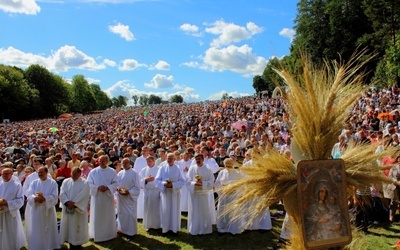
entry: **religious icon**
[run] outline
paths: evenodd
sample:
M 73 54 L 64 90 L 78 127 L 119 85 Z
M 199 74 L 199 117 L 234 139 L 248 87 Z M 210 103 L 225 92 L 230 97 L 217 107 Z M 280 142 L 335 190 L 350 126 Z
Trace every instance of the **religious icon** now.
M 336 160 L 318 160 L 300 161 L 297 166 L 298 178 L 298 189 L 301 217 L 303 228 L 304 241 L 307 248 L 318 248 L 342 246 L 351 242 L 351 232 L 349 216 L 347 206 L 347 200 L 345 168 L 344 161 L 340 159 Z

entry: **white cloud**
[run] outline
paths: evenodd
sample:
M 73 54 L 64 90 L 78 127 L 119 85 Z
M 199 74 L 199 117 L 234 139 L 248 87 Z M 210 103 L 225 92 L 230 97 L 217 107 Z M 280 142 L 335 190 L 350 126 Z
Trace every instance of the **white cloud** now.
M 225 45 L 249 39 L 254 35 L 260 33 L 263 29 L 252 22 L 248 22 L 245 27 L 239 26 L 233 23 L 227 23 L 222 20 L 219 20 L 210 25 L 211 27 L 205 29 L 206 32 L 216 35 L 219 35 L 219 37 L 211 42 L 211 47 L 220 47 L 221 45 Z
M 106 59 L 102 62 L 105 62 L 103 63 L 111 67 L 115 67 L 116 66 L 116 62 L 108 59 Z
M 31 15 L 35 15 L 40 12 L 41 9 L 37 4 L 35 0 L 0 0 L 0 10 L 3 10 L 4 12 L 15 13 L 26 14 Z
M 212 47 L 207 50 L 203 58 L 203 63 L 195 62 L 197 61 L 186 62 L 182 64 L 188 67 L 199 68 L 205 70 L 218 71 L 222 71 L 229 70 L 235 72 L 240 73 L 247 77 L 261 74 L 265 68 L 267 64 L 267 60 L 260 56 L 255 55 L 252 51 L 252 48 L 246 44 L 240 47 L 238 47 L 233 45 L 220 49 Z
M 72 1 L 86 3 L 101 3 L 116 4 L 127 3 L 144 2 L 155 1 L 153 0 L 69 0 L 67 1 Z M 45 0 L 40 0 L 43 1 Z
M 38 64 L 45 67 L 49 70 L 59 72 L 64 72 L 69 70 L 73 68 L 77 69 L 92 70 L 98 70 L 103 69 L 107 66 L 106 59 L 101 63 L 97 63 L 95 59 L 87 55 L 73 46 L 65 45 L 54 52 L 50 56 L 46 57 L 41 55 L 37 55 L 19 50 L 12 47 L 8 47 L 7 49 L 0 48 L 0 63 L 24 68 L 29 66 L 33 64 Z
M 153 78 L 149 83 L 144 83 L 144 86 L 148 88 L 154 88 L 156 89 L 173 87 L 173 77 L 172 75 L 168 76 L 160 74 L 156 74 Z
M 88 82 L 89 83 L 99 84 L 101 81 L 101 80 L 88 77 L 89 78 L 85 78 Z
M 198 68 L 204 70 L 209 70 L 209 67 L 207 65 L 199 63 L 200 62 L 194 61 L 188 61 L 190 62 L 185 62 L 181 64 L 181 65 L 191 68 Z
M 152 65 L 148 68 L 151 70 L 163 70 L 167 71 L 170 70 L 170 64 L 164 61 L 160 60 L 154 65 Z
M 291 42 L 292 41 L 294 37 L 296 32 L 295 31 L 294 29 L 284 28 L 279 32 L 279 36 L 280 35 L 284 37 L 290 38 Z
M 246 96 L 250 96 L 252 94 L 246 93 L 240 93 L 236 91 L 232 92 L 228 92 L 224 90 L 221 91 L 216 93 L 211 94 L 208 98 L 208 100 L 221 100 L 222 96 L 227 93 L 230 96 L 234 98 L 237 98 Z
M 180 30 L 184 31 L 187 34 L 198 37 L 202 36 L 202 34 L 203 33 L 199 32 L 199 28 L 198 26 L 187 23 L 185 23 L 180 26 Z
M 194 89 L 189 87 L 182 88 L 181 90 L 171 93 L 165 91 L 161 92 L 155 92 L 141 91 L 139 90 L 127 80 L 119 81 L 109 88 L 105 90 L 109 97 L 116 97 L 120 95 L 128 98 L 128 105 L 134 105 L 132 98 L 133 95 L 137 95 L 140 96 L 144 94 L 149 95 L 153 94 L 159 96 L 164 100 L 169 100 L 171 96 L 177 94 L 182 96 L 185 102 L 197 102 L 201 100 L 200 95 L 194 93 Z
M 134 70 L 135 69 L 139 67 L 147 67 L 147 65 L 143 64 L 141 64 L 137 61 L 134 59 L 126 59 L 122 61 L 122 66 L 119 67 L 119 70 L 124 71 Z
M 133 34 L 129 29 L 129 27 L 128 25 L 124 25 L 120 23 L 116 24 L 118 25 L 111 25 L 110 24 L 109 29 L 111 32 L 119 35 L 127 41 L 131 41 L 135 40 L 135 38 Z
M 71 46 L 65 45 L 56 51 L 53 55 L 53 60 L 54 66 L 49 68 L 58 71 L 66 71 L 70 68 L 76 68 L 90 70 L 97 70 L 106 68 L 104 64 L 97 64 L 94 58 L 88 56 L 81 51 L 76 49 L 75 46 Z

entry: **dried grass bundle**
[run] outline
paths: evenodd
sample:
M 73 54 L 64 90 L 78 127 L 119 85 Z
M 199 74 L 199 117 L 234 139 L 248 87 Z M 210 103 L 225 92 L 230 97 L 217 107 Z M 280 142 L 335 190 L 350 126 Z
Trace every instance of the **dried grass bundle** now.
M 393 181 L 385 176 L 382 172 L 383 169 L 387 169 L 388 166 L 381 167 L 378 163 L 377 159 L 383 158 L 384 156 L 397 154 L 397 149 L 393 147 L 389 148 L 385 151 L 381 153 L 375 153 L 376 146 L 372 145 L 355 145 L 353 144 L 348 147 L 348 149 L 343 153 L 342 158 L 345 162 L 347 182 L 349 193 L 349 195 L 353 187 L 362 187 L 369 186 L 376 183 L 390 183 Z
M 322 68 L 317 68 L 309 62 L 305 56 L 303 62 L 303 71 L 301 75 L 296 75 L 284 70 L 276 71 L 286 82 L 288 89 L 286 97 L 290 105 L 288 111 L 294 123 L 292 132 L 297 143 L 304 155 L 305 159 L 326 159 L 330 158 L 331 149 L 336 142 L 345 121 L 348 117 L 348 112 L 362 92 L 363 88 L 363 74 L 359 72 L 364 63 L 356 64 L 364 54 L 362 53 L 354 56 L 349 63 L 342 65 L 336 62 L 330 63 L 326 61 Z
M 281 199 L 287 194 L 296 190 L 297 175 L 296 170 L 291 160 L 284 157 L 275 150 L 272 150 L 267 153 L 253 154 L 253 166 L 241 167 L 240 171 L 244 174 L 245 178 L 239 180 L 232 184 L 222 187 L 222 196 L 230 195 L 229 196 L 234 198 L 234 205 L 228 208 L 225 212 L 235 219 L 241 219 L 245 214 L 249 219 L 247 223 L 251 223 L 252 219 L 257 217 L 264 210 Z
M 364 89 L 362 84 L 364 75 L 360 71 L 366 61 L 361 62 L 360 58 L 365 57 L 365 51 L 354 55 L 348 63 L 327 62 L 319 68 L 310 63 L 304 55 L 302 73 L 298 75 L 284 70 L 275 70 L 285 81 L 288 86 L 286 96 L 289 103 L 289 114 L 293 123 L 291 130 L 304 158 L 310 160 L 331 159 L 331 149 L 336 142 L 345 122 L 349 115 L 349 111 Z M 304 245 L 297 196 L 297 174 L 295 165 L 288 159 L 282 156 L 277 151 L 273 151 L 253 156 L 253 166 L 241 168 L 246 173 L 246 178 L 222 188 L 222 195 L 229 195 L 234 202 L 226 212 L 235 218 L 242 218 L 246 216 L 248 224 L 265 209 L 280 199 L 284 200 L 285 207 L 293 222 L 291 245 L 286 245 L 287 249 L 303 249 Z M 342 157 L 345 161 L 349 187 L 356 186 L 362 186 L 389 181 L 380 172 L 381 168 L 378 167 L 377 160 L 386 155 L 394 153 L 390 150 L 380 154 L 374 154 L 373 146 L 354 146 L 349 147 Z

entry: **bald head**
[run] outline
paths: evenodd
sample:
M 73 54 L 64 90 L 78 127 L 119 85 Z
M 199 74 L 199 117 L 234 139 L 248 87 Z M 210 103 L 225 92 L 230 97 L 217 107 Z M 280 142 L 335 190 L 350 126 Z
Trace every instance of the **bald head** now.
M 4 182 L 8 182 L 12 177 L 13 173 L 13 170 L 9 168 L 6 168 L 1 171 L 1 176 Z

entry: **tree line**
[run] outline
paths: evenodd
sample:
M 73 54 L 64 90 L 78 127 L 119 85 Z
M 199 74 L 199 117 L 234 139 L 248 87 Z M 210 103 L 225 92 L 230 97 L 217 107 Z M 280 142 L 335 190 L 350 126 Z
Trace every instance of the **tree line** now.
M 55 117 L 63 113 L 69 112 L 86 114 L 91 112 L 103 110 L 113 107 L 119 107 L 126 106 L 129 98 L 120 95 L 116 97 L 111 98 L 101 89 L 100 85 L 88 82 L 83 75 L 75 75 L 70 83 L 60 76 L 52 73 L 44 67 L 37 65 L 31 65 L 26 70 L 13 66 L 0 65 L 0 123 L 3 119 L 18 120 L 26 120 Z M 132 98 L 136 106 L 138 101 L 140 105 L 144 105 L 162 103 L 162 99 L 155 95 L 148 96 L 145 94 L 139 97 L 135 95 Z M 183 97 L 179 95 L 172 95 L 169 102 L 183 102 Z
M 375 54 L 375 58 L 363 58 L 369 60 L 364 69 L 366 73 L 366 83 L 371 83 L 378 86 L 400 86 L 400 42 L 399 38 L 400 20 L 400 1 L 396 0 L 300 0 L 297 5 L 297 15 L 295 21 L 295 35 L 290 48 L 290 54 L 282 58 L 272 58 L 268 63 L 262 74 L 253 78 L 253 88 L 258 92 L 266 90 L 272 91 L 276 86 L 282 84 L 280 77 L 275 73 L 274 69 L 279 69 L 283 66 L 295 72 L 300 70 L 300 58 L 305 52 L 314 64 L 329 63 L 333 61 L 348 61 L 355 51 L 367 50 L 370 55 Z

